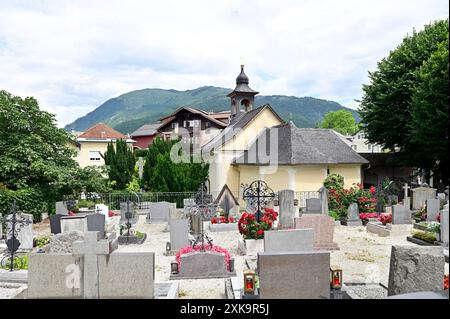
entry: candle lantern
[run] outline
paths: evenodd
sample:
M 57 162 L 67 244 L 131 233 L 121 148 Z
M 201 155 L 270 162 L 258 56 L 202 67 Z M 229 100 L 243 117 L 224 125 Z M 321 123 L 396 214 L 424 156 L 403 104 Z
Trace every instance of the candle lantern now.
M 332 289 L 341 289 L 342 287 L 342 269 L 338 268 L 340 267 L 332 266 L 330 269 L 330 285 Z
M 244 293 L 247 294 L 255 294 L 255 290 L 256 278 L 255 272 L 251 270 L 248 270 L 244 272 Z
M 230 258 L 229 263 L 229 270 L 230 272 L 234 272 L 234 266 L 235 262 L 234 258 Z
M 175 259 L 174 261 L 171 261 L 171 273 L 174 274 L 178 274 L 179 270 L 178 267 L 178 263 Z
M 171 243 L 170 242 L 166 242 L 166 251 L 168 254 L 171 250 Z

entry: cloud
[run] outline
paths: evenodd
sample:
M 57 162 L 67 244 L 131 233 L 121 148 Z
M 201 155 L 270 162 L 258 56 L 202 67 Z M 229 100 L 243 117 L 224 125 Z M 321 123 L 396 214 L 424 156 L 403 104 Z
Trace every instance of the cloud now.
M 361 85 L 368 82 L 367 71 L 376 69 L 376 63 L 398 45 L 406 34 L 434 20 L 448 17 L 448 3 L 441 0 L 407 0 L 276 1 L 129 1 L 12 1 L 0 0 L 0 88 L 18 95 L 36 97 L 44 109 L 56 114 L 59 126 L 63 126 L 94 109 L 108 99 L 132 90 L 150 87 L 182 89 L 190 89 L 205 85 L 232 87 L 239 69 L 240 57 L 244 57 L 251 86 L 265 95 L 278 94 L 309 96 L 331 100 L 355 108 L 358 104 L 353 100 L 361 98 Z

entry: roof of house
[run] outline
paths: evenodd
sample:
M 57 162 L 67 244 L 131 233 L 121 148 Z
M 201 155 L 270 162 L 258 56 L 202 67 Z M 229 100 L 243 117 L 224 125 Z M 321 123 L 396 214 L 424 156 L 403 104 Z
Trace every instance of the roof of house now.
M 183 110 L 186 110 L 194 114 L 198 114 L 211 121 L 219 125 L 219 126 L 226 127 L 228 124 L 228 122 L 225 123 L 223 120 L 228 118 L 230 114 L 230 112 L 216 112 L 218 113 L 210 112 L 206 112 L 206 111 L 187 106 L 183 106 L 178 109 L 171 114 L 159 119 L 163 122 L 163 125 L 167 124 L 175 118 L 176 114 Z
M 142 126 L 136 130 L 132 133 L 129 135 L 132 137 L 149 136 L 154 135 L 158 133 L 158 129 L 161 125 L 161 123 L 157 123 L 155 124 L 146 124 Z
M 276 117 L 282 122 L 284 123 L 283 119 L 277 114 L 269 104 L 264 104 L 264 105 L 241 114 L 233 123 L 228 126 L 223 130 L 219 134 L 206 144 L 202 147 L 204 151 L 209 151 L 214 148 L 220 147 L 235 136 L 235 134 L 246 127 L 250 121 L 266 108 L 271 110 Z
M 266 162 L 270 154 L 274 151 L 278 165 L 315 164 L 365 164 L 369 162 L 361 156 L 350 147 L 337 135 L 331 129 L 298 128 L 291 122 L 284 124 L 265 129 L 257 138 L 253 144 L 240 157 L 236 158 L 233 164 L 265 165 L 274 164 Z M 271 136 L 277 143 L 277 145 L 271 145 Z M 260 153 L 265 157 L 260 159 Z
M 79 134 L 78 138 L 93 139 L 127 139 L 129 138 L 125 135 L 115 130 L 103 123 L 98 123 L 93 126 L 80 135 Z

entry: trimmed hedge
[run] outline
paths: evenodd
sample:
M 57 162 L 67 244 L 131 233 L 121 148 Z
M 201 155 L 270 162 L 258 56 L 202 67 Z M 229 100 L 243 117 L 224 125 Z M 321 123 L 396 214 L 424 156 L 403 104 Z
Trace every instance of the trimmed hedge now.
M 32 214 L 34 222 L 40 222 L 42 217 L 42 213 L 47 211 L 47 203 L 44 199 L 44 196 L 38 191 L 34 189 L 30 188 L 24 188 L 16 191 L 10 190 L 0 190 L 0 215 L 9 215 L 11 206 L 14 200 L 16 200 L 17 211 L 21 213 Z

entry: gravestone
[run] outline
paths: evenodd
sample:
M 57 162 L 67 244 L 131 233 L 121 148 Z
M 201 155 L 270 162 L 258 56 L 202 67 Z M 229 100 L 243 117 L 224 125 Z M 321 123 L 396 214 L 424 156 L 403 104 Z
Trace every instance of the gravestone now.
M 183 200 L 183 214 L 186 216 L 190 215 L 190 214 L 192 210 L 195 205 L 195 199 L 191 198 L 187 198 Z
M 231 215 L 230 214 L 234 207 L 239 207 L 239 204 L 237 200 L 227 185 L 225 184 L 217 197 L 214 201 L 214 203 L 224 210 L 225 216 Z
M 100 299 L 150 299 L 154 298 L 155 263 L 155 252 L 119 252 L 115 251 L 110 254 L 98 256 L 98 266 L 99 270 L 98 281 L 98 294 Z
M 296 209 L 294 205 L 294 190 L 282 190 L 278 192 L 279 206 L 279 220 L 278 227 L 283 229 L 290 228 L 294 228 L 294 223 L 295 213 Z
M 68 215 L 68 210 L 63 201 L 59 201 L 55 203 L 56 213 L 57 214 L 64 215 Z
M 228 272 L 225 260 L 225 255 L 221 253 L 209 251 L 203 252 L 194 252 L 181 255 L 179 274 L 172 274 L 169 279 L 186 279 L 209 278 L 226 278 L 235 275 L 235 272 Z
M 154 298 L 155 260 L 155 254 L 144 252 L 120 252 L 114 251 L 117 247 L 117 239 L 113 236 L 105 240 L 100 240 L 97 232 L 88 232 L 82 241 L 74 241 L 73 246 L 74 253 L 69 252 L 59 253 L 32 253 L 29 258 L 28 283 L 28 298 L 102 298 L 106 299 L 117 298 Z M 60 234 L 53 237 L 64 236 L 67 234 Z
M 321 214 L 327 215 L 329 214 L 328 207 L 328 202 L 329 192 L 327 188 L 325 187 L 321 187 L 319 190 L 319 198 L 321 202 Z
M 446 194 L 444 193 L 439 193 L 437 194 L 437 198 L 439 201 L 440 205 L 444 205 L 446 202 Z
M 359 217 L 359 211 L 358 204 L 356 203 L 351 203 L 348 208 L 347 213 L 347 225 L 350 226 L 359 226 L 361 225 L 361 221 Z
M 97 214 L 89 214 L 86 216 L 87 222 L 87 227 L 88 231 L 98 231 L 100 234 L 100 238 L 104 238 L 105 236 L 105 215 L 104 215 L 100 213 L 95 213 Z
M 121 202 L 120 205 L 120 210 L 121 216 L 120 223 L 123 224 L 127 223 L 128 221 L 126 214 L 128 210 L 128 203 L 126 202 Z M 132 218 L 130 218 L 130 222 L 132 225 L 137 223 L 137 218 L 135 214 L 135 206 L 134 202 L 129 202 L 129 210 L 132 215 Z
M 304 214 L 300 217 L 295 219 L 295 229 L 313 229 L 314 241 L 314 250 L 340 250 L 337 244 L 333 242 L 334 232 L 335 223 L 333 218 L 329 216 L 325 215 L 311 214 Z
M 101 240 L 99 232 L 86 232 L 85 235 L 84 241 L 77 241 L 73 243 L 73 255 L 83 257 L 84 264 L 83 283 L 83 298 L 88 299 L 95 299 L 99 298 L 99 264 L 98 266 L 99 255 L 108 255 L 113 251 L 112 243 L 108 240 Z
M 29 221 L 26 225 L 20 226 L 16 225 L 16 235 L 17 233 L 16 239 L 20 241 L 20 245 L 19 250 L 33 250 L 33 215 L 29 214 L 25 214 L 16 214 L 16 219 L 20 220 L 21 219 Z M 6 234 L 7 240 L 12 237 L 10 231 L 12 227 L 11 220 L 12 216 L 11 214 L 6 217 L 7 223 L 7 229 Z
M 264 231 L 264 252 L 294 252 L 313 251 L 314 247 L 313 242 L 314 242 L 313 231 L 312 229 L 296 229 L 292 230 L 284 230 Z
M 55 214 L 57 215 L 52 215 L 49 217 L 50 221 L 50 230 L 52 234 L 57 234 L 61 233 L 61 224 L 60 222 L 61 218 L 65 216 L 66 215 L 59 214 Z
M 61 233 L 64 233 L 74 231 L 86 232 L 88 231 L 88 227 L 86 215 L 82 215 L 78 214 L 79 215 L 71 216 L 64 216 L 60 218 L 61 229 Z
M 97 213 L 104 215 L 105 217 L 109 217 L 109 207 L 107 205 L 101 204 L 96 204 L 95 207 L 96 214 Z
M 443 242 L 444 246 L 448 247 L 449 245 L 449 204 L 446 204 L 441 212 L 440 222 L 440 226 L 441 240 Z
M 432 221 L 436 221 L 439 213 L 440 207 L 440 200 L 438 199 L 427 199 L 426 201 L 427 221 L 431 222 Z
M 322 210 L 321 203 L 320 199 L 316 198 L 310 198 L 306 199 L 306 208 L 305 213 L 314 214 L 321 214 Z
M 149 213 L 147 214 L 146 223 L 149 223 L 168 222 L 175 212 L 176 208 L 176 204 L 167 202 L 158 202 L 156 203 L 151 203 L 150 207 L 149 208 Z
M 189 219 L 171 219 L 169 223 L 170 225 L 170 236 L 171 250 L 173 251 L 178 250 L 187 246 L 189 246 Z
M 413 205 L 413 210 L 419 210 L 423 208 L 425 204 L 427 199 L 432 199 L 436 198 L 436 189 L 427 187 L 420 187 L 412 189 L 413 195 L 412 200 L 413 198 L 412 207 Z
M 397 246 L 392 246 L 389 273 L 388 296 L 423 291 L 439 291 L 443 289 L 443 283 L 445 264 L 444 256 L 441 247 L 423 246 Z
M 330 252 L 265 252 L 258 255 L 259 294 L 261 299 L 330 299 Z
M 79 258 L 71 254 L 58 254 L 36 253 L 29 254 L 28 271 L 28 285 L 27 298 L 31 299 L 44 298 L 82 298 L 83 294 L 82 290 L 83 286 L 82 280 L 83 266 L 82 258 Z
M 404 205 L 397 204 L 392 206 L 392 224 L 395 225 L 406 224 L 410 224 L 412 223 L 411 214 L 410 210 L 405 207 Z

